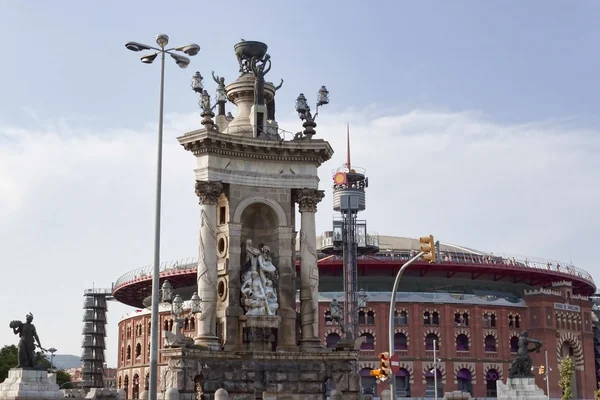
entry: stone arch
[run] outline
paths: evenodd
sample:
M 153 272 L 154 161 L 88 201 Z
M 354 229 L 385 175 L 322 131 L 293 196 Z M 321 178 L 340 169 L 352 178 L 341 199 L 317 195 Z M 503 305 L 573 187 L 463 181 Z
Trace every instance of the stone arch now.
M 398 333 L 402 333 L 406 336 L 407 340 L 407 345 L 410 345 L 409 340 L 410 342 L 410 338 L 408 329 L 401 327 L 395 327 L 394 330 L 394 334 Z
M 422 380 L 423 384 L 427 383 L 426 379 L 426 375 L 428 371 L 432 370 L 434 368 L 434 364 L 433 361 L 422 362 Z M 442 384 L 446 385 L 446 375 L 445 362 L 439 362 L 438 365 L 437 369 L 440 371 Z
M 414 368 L 413 361 L 399 361 L 399 367 L 402 368 L 406 369 L 409 373 L 409 382 L 414 385 Z
M 498 335 L 496 330 L 494 329 L 484 329 L 483 332 L 483 339 L 486 340 L 484 339 L 488 336 L 493 336 L 496 340 L 498 343 Z
M 423 337 L 426 337 L 428 334 L 433 333 L 437 335 L 439 340 L 440 339 L 441 339 L 439 328 L 435 328 L 429 327 L 423 329 Z
M 477 383 L 476 378 L 476 372 L 475 363 L 461 362 L 459 363 L 454 363 L 454 371 L 453 369 L 454 377 L 454 383 L 458 383 L 457 373 L 462 369 L 468 369 L 471 374 L 472 379 L 471 381 L 473 385 Z
M 484 381 L 486 381 L 486 379 L 487 375 L 490 370 L 495 370 L 498 374 L 498 380 L 502 381 L 503 375 L 503 366 L 502 364 L 492 363 L 484 363 L 483 366 L 483 371 Z
M 368 333 L 372 335 L 374 339 L 374 344 L 376 344 L 377 340 L 376 334 L 374 329 L 369 327 L 361 327 L 359 330 L 359 336 L 363 334 Z
M 286 214 L 280 204 L 273 200 L 267 198 L 256 196 L 250 196 L 243 199 L 237 206 L 234 213 L 232 222 L 235 223 L 240 224 L 242 215 L 245 209 L 249 206 L 253 204 L 258 203 L 266 205 L 272 208 L 276 215 L 278 219 L 278 225 L 281 227 L 287 227 L 288 223 Z
M 569 332 L 561 331 L 563 332 L 557 332 L 558 341 L 557 339 L 557 359 L 559 362 L 563 359 L 562 354 L 562 347 L 563 343 L 567 342 L 573 349 L 573 360 L 575 365 L 575 369 L 580 370 L 584 370 L 584 360 L 582 347 L 581 340 L 580 336 L 573 332 Z
M 344 335 L 342 330 L 341 327 L 337 326 L 327 326 L 324 331 L 324 340 L 326 340 L 327 336 L 330 334 L 334 333 L 338 334 L 342 339 Z

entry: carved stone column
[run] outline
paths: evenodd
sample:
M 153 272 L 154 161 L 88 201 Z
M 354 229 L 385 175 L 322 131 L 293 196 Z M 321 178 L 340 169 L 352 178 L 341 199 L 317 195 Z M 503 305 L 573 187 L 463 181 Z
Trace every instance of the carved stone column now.
M 198 334 L 194 340 L 195 344 L 212 349 L 219 349 L 219 340 L 216 335 L 217 269 L 217 246 L 216 239 L 217 213 L 216 206 L 217 200 L 222 191 L 223 187 L 220 182 L 213 182 L 197 181 L 195 189 L 200 201 L 200 226 L 199 255 L 197 273 L 198 294 L 202 300 L 202 311 L 198 319 Z
M 317 204 L 324 198 L 324 191 L 313 189 L 305 188 L 294 191 L 295 200 L 299 205 L 299 210 L 301 214 L 300 243 L 300 252 L 301 262 L 300 266 L 301 284 L 300 294 L 301 308 L 301 335 L 300 344 L 302 348 L 308 348 L 321 347 L 320 339 L 318 337 L 318 290 L 319 276 L 317 263 L 318 259 L 316 248 L 316 237 L 315 214 L 317 210 Z
M 295 264 L 293 258 L 293 254 L 296 250 L 293 246 L 293 241 L 295 233 L 292 227 L 280 227 L 278 228 L 279 246 L 278 262 L 279 278 L 279 309 L 277 313 L 281 318 L 281 324 L 278 333 L 278 346 L 277 351 L 294 352 L 298 352 L 297 339 L 297 331 L 296 295 L 293 277 L 295 274 Z

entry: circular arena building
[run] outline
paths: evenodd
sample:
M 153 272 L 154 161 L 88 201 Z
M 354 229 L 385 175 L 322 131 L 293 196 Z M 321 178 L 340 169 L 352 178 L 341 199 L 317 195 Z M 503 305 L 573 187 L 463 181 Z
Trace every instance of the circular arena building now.
M 592 399 L 597 384 L 598 360 L 595 340 L 597 319 L 592 311 L 596 287 L 589 273 L 568 263 L 482 252 L 461 246 L 441 244 L 439 263 L 416 262 L 407 269 L 401 283 L 394 312 L 394 348 L 400 359 L 400 371 L 395 375 L 398 398 L 434 398 L 437 385 L 438 396 L 455 391 L 469 392 L 473 398 L 496 398 L 496 380 L 506 381 L 511 360 L 515 355 L 519 333 L 527 330 L 530 337 L 544 341 L 541 353 L 532 353 L 537 386 L 546 390 L 546 382 L 537 368 L 548 360 L 550 397 L 560 398 L 558 366 L 562 358 L 569 355 L 574 359 L 576 369 L 573 386 L 574 399 Z M 373 254 L 360 256 L 358 260 L 358 283 L 361 306 L 358 310 L 359 333 L 363 338 L 358 365 L 363 393 L 377 396 L 390 385 L 378 382 L 368 373 L 378 366 L 378 353 L 388 351 L 388 313 L 393 280 L 400 267 L 419 251 L 419 239 L 370 235 L 365 242 L 380 249 Z M 138 398 L 148 385 L 150 326 L 149 298 L 151 291 L 151 265 L 125 273 L 113 285 L 114 299 L 136 309 L 119 322 L 117 386 L 126 390 L 127 398 Z M 334 348 L 343 335 L 341 326 L 331 318 L 330 305 L 333 299 L 344 300 L 342 258 L 327 251 L 332 245 L 332 232 L 327 232 L 317 239 L 319 250 L 319 333 L 323 347 Z M 191 258 L 161 265 L 161 283 L 166 279 L 183 299 L 189 299 L 197 289 L 197 260 Z M 175 322 L 169 304 L 160 304 L 161 348 L 168 340 Z M 193 337 L 197 328 L 196 317 L 187 311 L 179 318 L 183 334 Z M 216 331 L 224 347 L 226 335 L 218 325 Z M 217 295 L 222 297 L 225 287 L 217 286 Z M 324 383 L 324 399 L 329 390 Z M 438 351 L 434 359 L 434 342 Z

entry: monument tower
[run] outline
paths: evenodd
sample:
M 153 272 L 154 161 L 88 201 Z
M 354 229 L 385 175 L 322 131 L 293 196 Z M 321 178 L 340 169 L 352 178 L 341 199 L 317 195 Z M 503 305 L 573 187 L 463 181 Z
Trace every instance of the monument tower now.
M 193 347 L 167 349 L 163 353 L 170 363 L 161 374 L 162 391 L 174 386 L 186 398 L 211 395 L 222 386 L 235 398 L 321 399 L 323 395 L 323 383 L 334 380 L 349 400 L 359 397 L 359 377 L 352 372 L 352 362 L 357 359 L 356 351 L 334 352 L 322 347 L 318 332 L 318 279 L 315 214 L 324 194 L 319 188 L 318 167 L 332 157 L 333 151 L 328 141 L 314 138 L 316 124 L 310 110 L 302 94 L 295 105 L 305 129 L 292 136 L 279 130 L 275 114 L 275 93 L 280 86 L 264 80 L 272 65 L 266 43 L 243 41 L 235 45 L 240 76 L 226 86 L 224 78 L 212 74 L 217 86 L 218 114 L 215 121 L 209 94 L 203 87 L 201 73 L 195 73 L 192 88 L 201 95 L 202 129 L 190 132 L 178 139 L 185 149 L 193 153 L 197 158 L 195 191 L 199 198 L 200 211 L 199 260 L 197 273 L 198 291 L 203 303 Z M 296 277 L 295 232 L 296 205 L 300 213 L 300 278 Z M 233 118 L 224 115 L 227 100 L 237 105 L 237 115 Z M 317 108 L 328 103 L 328 91 L 322 86 L 318 96 Z M 300 289 L 300 329 L 297 333 L 296 287 Z

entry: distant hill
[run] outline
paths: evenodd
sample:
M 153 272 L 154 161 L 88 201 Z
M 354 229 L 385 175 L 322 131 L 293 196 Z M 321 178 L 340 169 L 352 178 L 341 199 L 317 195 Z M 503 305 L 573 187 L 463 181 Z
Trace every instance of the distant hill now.
M 63 355 L 55 354 L 53 360 L 53 364 L 56 368 L 61 369 L 77 368 L 82 366 L 81 356 L 69 355 Z M 46 358 L 50 361 L 50 354 L 46 353 Z

